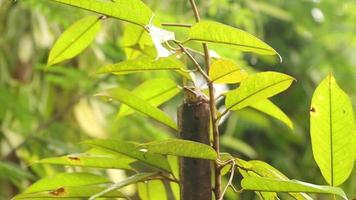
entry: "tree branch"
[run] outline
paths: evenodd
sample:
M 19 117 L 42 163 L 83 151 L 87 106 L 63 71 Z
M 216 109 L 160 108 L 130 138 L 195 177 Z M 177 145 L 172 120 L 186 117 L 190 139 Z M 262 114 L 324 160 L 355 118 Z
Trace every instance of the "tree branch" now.
M 209 82 L 208 86 L 209 88 L 209 94 L 210 98 L 209 101 L 211 116 L 212 121 L 213 137 L 213 147 L 217 153 L 219 159 L 220 155 L 219 134 L 219 130 L 217 120 L 217 112 L 214 92 L 214 88 L 213 83 Z M 221 198 L 221 172 L 219 167 L 217 163 L 215 163 L 215 186 L 214 191 L 216 200 Z M 206 70 L 209 75 L 210 63 L 210 59 L 209 50 L 207 44 L 203 43 L 204 52 L 205 58 Z M 200 22 L 200 15 L 194 0 L 189 0 L 195 16 L 196 22 Z
M 192 24 L 188 24 L 178 23 L 161 23 L 162 26 L 168 26 L 181 27 L 188 28 L 192 27 Z

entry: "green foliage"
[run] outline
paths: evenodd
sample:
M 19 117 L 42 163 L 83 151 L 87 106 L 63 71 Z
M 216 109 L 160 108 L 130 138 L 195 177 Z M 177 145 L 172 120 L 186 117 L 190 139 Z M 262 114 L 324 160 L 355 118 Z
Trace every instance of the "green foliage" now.
M 240 82 L 247 77 L 247 73 L 242 69 L 239 67 L 233 61 L 220 59 L 215 61 L 214 61 L 211 66 L 209 72 L 209 76 L 212 82 L 217 83 L 215 84 L 222 83 L 238 83 Z
M 145 200 L 158 199 L 167 200 L 167 195 L 163 195 L 166 193 L 164 185 L 161 180 L 152 180 L 154 181 L 149 181 L 146 183 L 138 183 L 138 185 L 139 195 L 140 199 Z
M 256 103 L 254 103 L 251 105 L 249 106 L 251 107 L 275 118 L 286 124 L 290 129 L 293 129 L 293 124 L 289 117 L 277 106 L 271 101 L 267 99 L 263 100 L 261 100 Z
M 287 89 L 292 83 L 294 79 L 290 76 L 281 73 L 273 72 L 262 72 L 248 76 L 248 78 L 241 83 L 240 87 L 225 94 L 226 98 L 225 103 L 227 110 L 238 110 L 264 99 L 266 99 L 279 93 Z
M 310 112 L 310 123 L 312 148 L 315 160 L 329 186 L 321 186 L 290 179 L 270 164 L 256 160 L 245 161 L 240 158 L 240 153 L 251 158 L 258 157 L 286 170 L 290 174 L 320 182 L 311 160 L 304 134 L 298 132 L 308 130 L 299 120 L 305 118 L 305 96 L 309 96 L 321 73 L 305 68 L 327 62 L 343 66 L 352 66 L 352 61 L 346 62 L 341 55 L 353 52 L 341 42 L 329 44 L 333 40 L 341 41 L 338 34 L 328 32 L 335 26 L 343 27 L 342 13 L 350 13 L 356 6 L 350 3 L 336 13 L 334 0 L 313 5 L 289 1 L 282 4 L 275 1 L 265 3 L 257 1 L 236 2 L 230 1 L 211 1 L 208 8 L 201 3 L 200 13 L 211 20 L 190 24 L 173 24 L 173 29 L 171 23 L 163 23 L 161 28 L 159 21 L 189 21 L 185 2 L 153 3 L 154 12 L 140 0 L 51 0 L 57 2 L 97 13 L 102 17 L 86 16 L 66 29 L 52 47 L 47 62 L 47 67 L 72 58 L 84 52 L 69 65 L 62 68 L 49 68 L 44 79 L 38 71 L 44 69 L 47 50 L 51 42 L 53 27 L 46 23 L 55 21 L 67 28 L 68 22 L 83 16 L 78 8 L 72 11 L 53 3 L 30 0 L 19 3 L 21 8 L 11 15 L 1 13 L 10 9 L 10 4 L 0 2 L 0 23 L 0 39 L 0 66 L 11 66 L 0 69 L 0 94 L 0 139 L 5 139 L 1 144 L 0 154 L 5 149 L 7 162 L 0 162 L 0 178 L 11 181 L 20 189 L 35 176 L 43 177 L 14 199 L 46 199 L 59 198 L 74 199 L 108 197 L 129 197 L 124 187 L 134 184 L 138 190 L 136 194 L 142 199 L 168 199 L 174 196 L 179 200 L 179 159 L 183 157 L 207 159 L 217 163 L 216 167 L 222 171 L 223 183 L 227 182 L 224 199 L 253 199 L 246 193 L 231 193 L 227 188 L 233 185 L 241 186 L 243 190 L 253 190 L 260 199 L 279 199 L 282 192 L 295 199 L 313 199 L 305 193 L 336 195 L 347 200 L 344 190 L 335 186 L 345 183 L 345 188 L 352 192 L 355 178 L 349 179 L 356 157 L 355 121 L 351 101 L 344 91 L 340 89 L 332 75 L 323 80 L 314 92 Z M 220 100 L 225 97 L 225 109 L 215 121 L 212 113 L 212 124 L 222 125 L 227 121 L 227 133 L 221 133 L 221 146 L 237 152 L 236 157 L 216 151 L 209 145 L 186 140 L 174 139 L 156 140 L 178 135 L 176 122 L 172 119 L 178 103 L 173 99 L 181 90 L 177 83 L 199 87 L 209 86 L 218 103 L 214 105 L 220 112 L 222 108 Z M 224 121 L 230 110 L 242 110 L 248 106 L 280 120 L 291 129 L 285 129 L 267 124 L 262 128 L 256 125 L 260 116 L 257 112 L 252 117 L 242 111 Z M 253 35 L 263 37 L 281 52 L 287 63 L 282 65 L 297 67 L 282 68 L 286 74 L 268 71 L 274 60 L 270 57 L 242 56 L 241 52 L 250 52 L 261 55 L 279 55 L 273 48 Z M 5 32 L 2 28 L 25 20 L 31 15 L 34 35 L 29 35 L 28 29 Z M 292 87 L 293 93 L 288 93 L 286 103 L 270 98 L 288 89 L 294 80 L 288 73 L 300 79 L 296 87 L 304 86 L 302 92 Z M 75 155 L 68 153 L 82 151 L 81 147 L 70 144 L 89 137 L 108 138 L 104 140 L 87 140 L 83 143 L 95 148 Z M 318 26 L 304 21 L 299 15 L 310 8 L 313 18 L 319 9 Z M 124 169 L 126 174 L 113 184 L 106 176 L 113 177 L 111 169 Z M 195 45 L 209 42 L 209 49 L 217 53 L 210 58 Z M 321 24 L 325 5 L 329 5 L 335 15 L 329 13 L 328 23 Z M 58 173 L 63 170 L 63 166 L 81 167 L 82 173 Z M 148 119 L 136 114 L 143 114 L 170 128 L 162 130 Z M 93 41 L 100 29 L 104 30 L 97 43 L 83 52 Z M 89 97 L 98 92 L 108 101 L 104 103 Z M 96 81 L 90 81 L 89 74 L 109 74 Z M 18 44 L 19 54 L 14 61 L 9 57 L 18 50 L 11 47 L 13 43 Z M 29 8 L 35 10 L 35 14 L 25 13 L 21 21 L 16 17 Z M 38 163 L 27 172 L 16 166 L 26 166 L 30 163 Z M 22 68 L 33 65 L 35 70 L 27 76 Z M 202 65 L 201 53 L 211 63 L 210 67 Z M 116 120 L 112 119 L 117 110 L 116 100 L 122 103 Z M 345 77 L 352 77 L 353 71 L 347 68 Z M 117 23 L 117 19 L 130 23 L 123 26 Z M 106 173 L 105 177 L 84 172 Z M 300 134 L 286 134 L 284 130 L 295 131 Z M 319 30 L 327 30 L 329 35 L 323 36 Z M 140 85 L 131 91 L 126 90 L 133 85 Z M 312 43 L 319 45 L 319 49 L 308 46 Z M 64 156 L 41 159 L 55 154 Z M 224 45 L 232 47 L 233 51 L 224 49 Z M 101 132 L 86 135 L 81 132 Z M 285 38 L 283 42 L 278 41 L 282 34 Z M 350 85 L 347 91 L 352 91 L 355 87 Z M 277 105 L 287 108 L 285 113 Z M 235 168 L 241 176 L 235 177 Z M 35 74 L 30 84 L 28 78 Z M 245 28 L 247 32 L 233 27 Z M 180 38 L 189 38 L 181 43 Z M 102 19 L 106 19 L 105 24 L 101 25 Z M 53 178 L 47 175 L 57 173 Z M 352 40 L 345 39 L 348 45 Z M 334 68 L 340 74 L 340 68 Z M 195 69 L 190 69 L 193 62 Z
M 118 1 L 114 0 L 115 1 L 85 0 L 78 1 L 72 0 L 51 0 L 61 3 L 88 10 L 110 17 L 116 18 L 125 21 L 133 23 L 139 25 L 147 25 L 151 17 L 152 12 L 149 7 L 148 7 L 140 0 L 122 0 Z
M 186 157 L 197 158 L 203 159 L 216 160 L 217 156 L 217 154 L 213 148 L 211 146 L 197 142 L 187 140 L 175 139 L 168 139 L 166 140 L 155 141 L 141 145 L 142 151 L 157 154 L 170 155 Z
M 254 177 L 269 178 L 276 180 L 284 181 L 288 181 L 289 179 L 282 173 L 270 165 L 262 161 L 256 160 L 252 160 L 247 162 L 243 160 L 239 159 L 235 160 L 241 167 L 239 170 L 244 178 Z M 255 190 L 255 191 L 261 198 L 274 199 L 277 197 L 277 193 L 276 195 L 277 190 L 271 190 L 271 192 L 267 191 Z M 304 199 L 308 200 L 313 199 L 304 193 L 295 193 L 291 191 L 285 191 L 291 196 L 296 199 L 304 200 Z M 300 191 L 303 192 L 305 191 Z
M 65 198 L 70 198 L 79 199 L 85 197 L 89 197 L 99 191 L 103 190 L 103 184 L 111 183 L 107 178 L 87 173 L 61 173 L 63 174 L 58 174 L 53 177 L 44 178 L 38 181 L 25 190 L 23 193 L 15 197 L 14 199 L 26 199 Z M 109 193 L 105 197 L 123 197 L 122 193 L 117 191 L 113 192 Z
M 184 70 L 185 67 L 184 67 L 183 63 L 176 59 L 172 57 L 171 57 L 156 59 L 148 57 L 142 57 L 133 60 L 129 60 L 113 64 L 108 65 L 101 68 L 96 72 L 99 74 L 108 73 L 112 73 L 118 75 L 120 75 L 135 72 L 143 72 L 153 70 Z
M 93 16 L 88 16 L 76 22 L 67 29 L 58 39 L 50 52 L 48 59 L 47 65 L 50 66 L 60 62 L 74 57 L 80 53 L 88 46 L 92 43 L 101 26 L 101 18 Z
M 356 131 L 355 121 L 351 101 L 347 95 L 337 84 L 335 79 L 331 73 L 319 85 L 316 89 L 313 96 L 310 111 L 311 140 L 313 149 L 313 155 L 325 179 L 330 185 L 335 186 L 342 184 L 350 175 L 354 165 L 356 148 Z
M 130 166 L 135 160 L 135 159 L 119 156 L 108 155 L 101 154 L 103 155 L 98 155 L 87 153 L 84 153 L 80 154 L 76 154 L 58 157 L 48 158 L 43 159 L 36 162 L 36 163 L 51 164 L 63 165 L 72 166 L 89 167 L 100 168 L 115 169 L 134 170 L 132 166 Z
M 346 200 L 348 199 L 345 194 L 340 188 L 328 186 L 321 186 L 294 180 L 281 180 L 270 178 L 255 177 L 247 177 L 241 180 L 241 185 L 244 190 L 250 190 L 268 192 L 300 192 L 317 193 L 334 194 L 339 196 Z
M 104 190 L 90 197 L 89 200 L 93 200 L 99 197 L 105 196 L 107 194 L 111 192 L 121 188 L 128 185 L 135 183 L 144 181 L 149 178 L 155 175 L 157 173 L 138 173 L 140 174 L 136 174 L 120 182 L 113 184 Z
M 148 102 L 142 99 L 131 92 L 125 89 L 121 88 L 115 88 L 106 91 L 102 93 L 98 94 L 98 96 L 104 96 L 110 99 L 111 98 L 119 101 L 127 105 L 133 109 L 142 113 L 174 129 L 177 129 L 176 123 L 169 116 L 159 109 L 155 107 Z
M 129 157 L 134 158 L 143 162 L 149 165 L 168 172 L 171 171 L 170 167 L 166 158 L 163 156 L 156 154 L 152 154 L 148 152 L 140 151 L 141 147 L 139 144 L 114 140 L 93 140 L 89 141 L 86 141 L 82 143 L 107 151 L 118 154 L 120 157 L 122 154 Z
M 178 88 L 176 83 L 173 80 L 164 78 L 156 78 L 158 79 L 154 79 L 146 81 L 137 87 L 132 91 L 133 94 L 147 102 L 153 106 L 157 107 L 169 100 L 179 93 L 180 89 Z M 118 117 L 123 117 L 133 113 L 135 111 L 126 105 L 124 103 L 120 108 L 120 110 L 118 114 Z
M 210 21 L 204 21 L 197 23 L 190 29 L 189 34 L 189 40 L 194 40 L 204 42 L 218 43 L 228 45 L 235 46 L 238 50 L 243 51 L 251 52 L 264 55 L 274 55 L 278 54 L 274 49 L 265 43 L 254 36 L 244 31 L 222 24 L 218 22 Z

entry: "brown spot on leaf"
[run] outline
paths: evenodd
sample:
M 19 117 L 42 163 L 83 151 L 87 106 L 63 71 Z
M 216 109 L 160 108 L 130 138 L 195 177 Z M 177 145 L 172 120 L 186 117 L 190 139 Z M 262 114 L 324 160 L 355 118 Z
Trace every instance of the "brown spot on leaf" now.
M 58 196 L 62 195 L 65 191 L 66 190 L 62 187 L 59 188 L 53 191 L 49 192 L 50 194 L 54 196 Z
M 316 111 L 314 107 L 311 107 L 310 112 L 316 112 Z
M 68 159 L 72 161 L 80 161 L 80 158 L 78 157 L 72 156 L 68 156 Z

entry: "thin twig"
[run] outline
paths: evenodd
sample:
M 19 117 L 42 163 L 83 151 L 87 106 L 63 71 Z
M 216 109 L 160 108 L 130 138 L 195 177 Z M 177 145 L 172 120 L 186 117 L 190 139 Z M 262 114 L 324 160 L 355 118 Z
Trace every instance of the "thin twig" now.
M 200 73 L 206 80 L 208 82 L 210 82 L 210 78 L 209 77 L 205 72 L 200 65 L 196 60 L 189 52 L 185 47 L 178 42 L 175 42 L 188 57 L 194 64 L 196 67 L 196 68 Z
M 209 98 L 210 113 L 212 120 L 213 142 L 213 147 L 217 153 L 219 159 L 220 155 L 219 133 L 219 130 L 217 122 L 217 115 L 215 98 L 214 91 L 214 87 L 212 83 L 208 83 L 209 91 L 210 100 Z M 217 163 L 215 163 L 215 186 L 214 190 L 215 196 L 216 199 L 220 199 L 221 195 L 221 173 L 220 168 L 219 168 Z M 204 52 L 205 58 L 206 70 L 209 76 L 210 64 L 210 59 L 209 50 L 207 44 L 203 43 Z M 200 15 L 194 0 L 189 0 L 195 16 L 196 22 L 200 22 Z
M 200 20 L 200 15 L 194 0 L 189 0 L 194 13 L 195 18 L 196 22 L 199 22 Z
M 242 188 L 238 190 L 238 189 L 235 188 L 235 185 L 234 187 L 232 183 L 230 186 L 233 190 L 235 193 L 239 193 L 243 192 L 243 189 Z
M 188 28 L 192 27 L 192 24 L 188 24 L 178 23 L 161 23 L 162 26 L 168 26 L 181 27 Z
M 232 160 L 232 165 L 230 177 L 228 182 L 226 186 L 221 194 L 221 198 L 220 196 L 219 200 L 222 200 L 226 191 L 227 191 L 227 189 L 231 184 L 232 186 L 232 181 L 234 176 L 235 170 L 235 162 L 236 161 Z
M 230 111 L 230 109 L 226 109 L 216 118 L 216 122 L 220 119 Z

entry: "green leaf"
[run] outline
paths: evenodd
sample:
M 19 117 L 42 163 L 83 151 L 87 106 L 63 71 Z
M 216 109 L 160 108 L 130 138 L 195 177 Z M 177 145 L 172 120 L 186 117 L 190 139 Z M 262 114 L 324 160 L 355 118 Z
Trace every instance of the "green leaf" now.
M 82 153 L 84 154 L 76 154 L 58 157 L 48 158 L 37 161 L 36 163 L 49 164 L 66 165 L 73 166 L 90 167 L 101 168 L 118 169 L 133 170 L 133 168 L 129 165 L 134 162 L 135 162 L 135 159 L 129 158 L 123 158 L 107 155 L 91 155 L 87 153 Z
M 82 142 L 85 144 L 87 144 L 95 147 L 101 149 L 115 153 L 126 155 L 126 156 L 134 158 L 143 162 L 151 166 L 170 172 L 171 170 L 169 166 L 169 164 L 167 160 L 164 156 L 140 151 L 141 147 L 138 144 L 126 142 L 111 139 L 109 140 L 93 140 Z
M 13 198 L 16 199 L 33 199 L 50 197 L 51 198 L 73 198 L 88 197 L 96 191 L 101 190 L 103 186 L 97 186 L 100 185 L 110 183 L 110 182 L 107 178 L 92 174 L 86 173 L 62 173 L 54 176 L 41 179 L 33 184 L 29 187 L 21 194 Z M 122 197 L 122 194 L 118 192 L 114 192 L 106 195 L 108 197 Z
M 144 53 L 146 53 L 147 49 L 153 49 L 154 55 L 153 53 L 152 57 L 156 57 L 156 52 L 153 46 L 153 44 L 149 34 L 148 33 L 143 27 L 132 24 L 127 23 L 124 27 L 123 34 L 120 38 L 120 46 L 124 47 L 125 55 L 126 55 L 126 59 L 129 60 L 136 58 Z M 147 48 L 147 47 L 151 47 L 152 48 Z
M 249 106 L 257 102 L 275 95 L 285 90 L 290 86 L 294 79 L 292 77 L 285 74 L 274 72 L 263 72 L 249 75 L 247 79 L 241 82 L 240 87 L 225 94 L 226 95 L 225 104 L 227 110 L 236 110 L 241 109 L 247 106 Z
M 168 57 L 157 59 L 152 58 L 148 57 L 142 57 L 132 60 L 123 61 L 115 64 L 111 64 L 100 68 L 97 72 L 99 74 L 112 73 L 116 75 L 121 75 L 129 73 L 138 72 L 142 72 L 156 70 L 184 70 L 185 67 L 183 63 L 173 56 L 169 57 Z
M 32 200 L 34 199 L 39 200 L 50 199 L 54 199 L 54 198 L 70 200 L 74 199 L 79 200 L 85 198 L 87 198 L 105 189 L 105 186 L 89 185 L 88 186 L 84 185 L 85 186 L 66 186 L 58 188 L 52 190 L 44 191 L 33 193 L 23 194 L 17 195 L 14 199 L 14 200 L 19 199 L 23 200 L 26 199 Z M 118 198 L 123 198 L 125 197 L 121 192 L 117 191 L 112 191 L 102 196 L 104 197 L 113 198 L 115 197 Z
M 148 24 L 151 17 L 152 16 L 152 12 L 149 7 L 144 4 L 141 0 L 116 0 L 112 1 L 92 0 L 51 0 L 61 3 L 69 5 L 94 12 L 110 17 L 125 21 L 139 25 L 144 26 Z
M 286 124 L 289 128 L 293 130 L 293 124 L 289 117 L 277 106 L 274 103 L 267 99 L 266 99 L 259 101 L 250 105 L 250 107 L 251 107 L 275 118 Z
M 224 60 L 221 59 L 214 61 L 211 66 L 209 71 L 209 75 L 211 80 L 211 82 L 218 83 L 238 83 L 240 82 L 247 77 L 248 74 L 244 70 L 237 66 L 238 65 L 234 62 L 229 60 Z
M 89 16 L 84 18 L 83 18 L 76 22 L 72 25 L 64 32 L 62 34 L 58 39 L 51 50 L 48 57 L 47 66 L 49 66 L 74 57 L 83 51 L 87 47 L 89 46 L 94 39 L 96 35 L 99 31 L 101 26 L 100 18 L 93 16 Z
M 289 180 L 285 175 L 270 165 L 262 161 L 257 160 L 245 161 L 241 159 L 236 159 L 237 164 L 243 168 L 239 168 L 239 170 L 244 177 L 251 177 L 249 176 L 258 177 L 271 178 L 279 180 Z M 296 193 L 290 192 L 289 195 L 298 200 L 312 200 L 312 198 L 306 194 L 304 193 Z M 256 191 L 257 194 L 265 198 L 270 197 L 273 199 L 278 196 L 274 193 L 266 192 L 260 192 Z M 271 197 L 274 196 L 273 198 Z
M 337 195 L 347 200 L 346 196 L 342 189 L 336 187 L 316 185 L 299 181 L 293 180 L 280 180 L 271 178 L 257 177 L 249 176 L 251 177 L 246 177 L 242 179 L 241 183 L 241 187 L 245 190 L 261 191 L 266 192 L 296 192 L 317 193 L 330 194 Z
M 152 79 L 145 82 L 140 85 L 132 91 L 133 94 L 149 103 L 150 104 L 155 107 L 159 106 L 165 102 L 172 98 L 179 93 L 180 89 L 178 88 L 176 83 L 170 79 L 163 78 L 160 78 L 156 79 Z M 122 117 L 130 114 L 134 112 L 131 108 L 126 105 L 122 105 L 118 114 L 118 117 Z
M 335 186 L 342 184 L 350 175 L 354 165 L 356 148 L 355 139 L 356 138 L 355 131 L 356 130 L 355 123 L 354 114 L 351 101 L 345 92 L 338 86 L 334 77 L 330 73 L 319 85 L 316 89 L 313 95 L 310 112 L 310 128 L 312 147 L 314 158 L 320 169 L 324 178 L 330 185 Z
M 278 53 L 270 46 L 254 36 L 246 32 L 236 28 L 227 25 L 212 21 L 202 21 L 197 23 L 191 27 L 189 35 L 191 40 L 199 41 L 204 42 L 218 43 L 222 44 L 231 45 L 237 48 L 238 50 L 243 51 L 251 52 L 264 55 L 278 55 Z
M 89 200 L 93 200 L 106 194 L 109 192 L 119 189 L 125 186 L 130 185 L 135 183 L 144 181 L 153 176 L 157 174 L 158 173 L 139 173 L 127 178 L 127 179 L 111 185 L 111 186 L 104 190 L 90 197 Z
M 155 141 L 147 143 L 140 145 L 142 151 L 157 154 L 170 155 L 187 157 L 205 159 L 214 160 L 217 158 L 217 154 L 214 149 L 210 146 L 202 143 L 186 140 L 178 139 L 167 139 L 165 140 Z
M 161 180 L 154 180 L 152 181 L 142 182 L 138 183 L 138 191 L 140 199 L 141 200 L 153 200 L 157 199 L 162 200 L 167 200 L 167 196 L 166 194 L 167 192 L 163 183 Z
M 171 119 L 172 118 L 159 109 L 153 106 L 148 102 L 137 96 L 131 92 L 125 89 L 121 88 L 115 88 L 106 91 L 98 95 L 99 96 L 105 96 L 121 102 L 127 105 L 133 109 L 142 113 L 168 126 L 176 130 L 177 126 L 175 122 Z
M 44 178 L 31 185 L 31 186 L 26 189 L 24 193 L 30 193 L 39 192 L 45 190 L 51 190 L 65 186 L 75 186 L 92 185 L 105 183 L 109 183 L 110 182 L 107 178 L 92 174 L 86 173 L 61 173 L 51 177 Z

